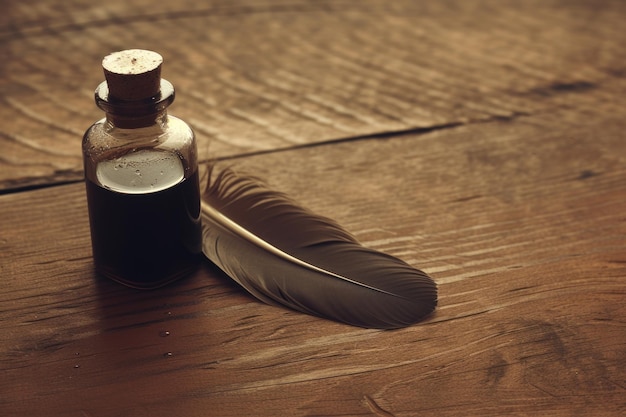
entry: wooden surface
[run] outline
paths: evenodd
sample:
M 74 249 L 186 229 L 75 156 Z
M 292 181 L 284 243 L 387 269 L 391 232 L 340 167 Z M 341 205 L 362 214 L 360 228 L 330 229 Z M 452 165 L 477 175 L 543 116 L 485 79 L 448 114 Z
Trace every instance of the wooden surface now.
M 0 29 L 0 416 L 451 416 L 468 415 L 617 416 L 626 413 L 626 58 L 625 1 L 310 1 L 298 0 L 214 2 L 183 1 L 112 0 L 108 2 L 3 0 Z M 396 331 L 363 330 L 258 303 L 208 262 L 191 278 L 152 292 L 133 291 L 94 276 L 80 150 L 81 133 L 102 114 L 93 103 L 93 91 L 102 78 L 100 60 L 111 51 L 136 47 L 156 50 L 165 57 L 163 75 L 177 87 L 177 99 L 170 112 L 188 121 L 197 132 L 201 156 L 258 176 L 316 212 L 336 219 L 368 246 L 392 254 L 429 273 L 439 285 L 440 298 L 437 313 L 420 324 Z

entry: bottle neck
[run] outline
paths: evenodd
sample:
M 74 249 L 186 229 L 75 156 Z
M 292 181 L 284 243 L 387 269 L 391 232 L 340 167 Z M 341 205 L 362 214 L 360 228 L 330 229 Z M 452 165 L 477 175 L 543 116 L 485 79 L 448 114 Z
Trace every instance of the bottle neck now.
M 175 94 L 173 86 L 168 81 L 161 79 L 161 91 L 155 96 L 146 98 L 141 100 L 125 101 L 109 97 L 109 90 L 106 82 L 101 83 L 95 91 L 95 99 L 97 106 L 103 110 L 106 114 L 108 124 L 113 128 L 131 129 L 147 127 L 160 124 L 164 126 L 167 122 L 167 114 L 166 109 L 174 100 Z
M 106 120 L 109 128 L 134 129 L 155 126 L 165 129 L 167 125 L 168 117 L 166 109 L 160 112 L 142 116 L 129 116 L 110 113 L 106 113 Z

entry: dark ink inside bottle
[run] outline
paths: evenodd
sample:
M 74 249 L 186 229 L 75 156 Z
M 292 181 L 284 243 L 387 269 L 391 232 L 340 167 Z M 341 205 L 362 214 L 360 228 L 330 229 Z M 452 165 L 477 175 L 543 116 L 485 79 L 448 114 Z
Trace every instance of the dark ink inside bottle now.
M 142 288 L 158 286 L 185 276 L 195 269 L 200 259 L 201 241 L 198 171 L 185 179 L 183 165 L 177 155 L 154 151 L 143 151 L 99 164 L 96 170 L 97 183 L 87 180 L 87 192 L 90 213 L 93 255 L 97 268 L 103 275 L 130 286 Z

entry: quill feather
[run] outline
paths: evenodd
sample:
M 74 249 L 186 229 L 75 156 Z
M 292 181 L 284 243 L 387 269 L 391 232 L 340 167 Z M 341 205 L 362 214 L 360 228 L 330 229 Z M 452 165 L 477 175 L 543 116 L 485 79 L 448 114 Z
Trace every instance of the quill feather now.
M 422 319 L 433 311 L 437 303 L 437 290 L 434 281 L 421 271 L 392 256 L 364 247 L 350 234 L 332 220 L 315 214 L 297 205 L 285 195 L 268 189 L 254 178 L 239 175 L 229 169 L 217 174 L 210 168 L 207 186 L 202 196 L 203 252 L 214 263 L 255 297 L 268 304 L 285 306 L 306 313 L 361 327 L 390 329 L 408 326 Z

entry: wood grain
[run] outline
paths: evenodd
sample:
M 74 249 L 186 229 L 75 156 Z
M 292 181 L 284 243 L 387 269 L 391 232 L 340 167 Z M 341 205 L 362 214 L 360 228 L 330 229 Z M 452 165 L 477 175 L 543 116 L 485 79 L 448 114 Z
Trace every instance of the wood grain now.
M 148 0 L 68 1 L 3 0 L 0 21 L 0 407 L 1 416 L 394 416 L 617 416 L 626 413 L 626 215 L 626 63 L 625 1 L 497 0 L 389 1 L 379 0 L 170 1 L 158 4 Z M 153 49 L 165 56 L 164 77 L 176 84 L 178 97 L 171 110 L 196 128 L 202 158 L 258 176 L 316 212 L 336 219 L 369 247 L 390 253 L 429 273 L 439 285 L 440 299 L 436 313 L 423 323 L 394 332 L 360 329 L 258 303 L 207 261 L 193 277 L 149 293 L 131 290 L 94 276 L 79 146 L 83 131 L 102 114 L 93 104 L 93 90 L 103 78 L 99 62 L 106 53 L 130 47 Z
M 154 292 L 133 291 L 93 277 L 84 194 L 81 183 L 0 196 L 3 290 L 0 294 L 2 343 L 0 408 L 15 416 L 40 414 L 55 415 L 201 416 L 209 412 L 219 416 L 331 415 L 618 415 L 626 410 L 624 278 L 626 274 L 626 178 L 624 122 L 618 115 L 597 114 L 592 122 L 583 123 L 566 111 L 557 119 L 552 115 L 468 125 L 422 134 L 332 144 L 230 160 L 238 170 L 254 172 L 317 212 L 335 217 L 367 245 L 400 257 L 431 274 L 440 286 L 440 305 L 435 315 L 420 325 L 390 332 L 359 329 L 257 303 L 208 264 L 190 279 Z
M 6 0 L 0 23 L 0 147 L 0 190 L 8 190 L 82 179 L 79 138 L 88 126 L 102 115 L 93 103 L 93 89 L 103 79 L 99 61 L 109 52 L 135 46 L 157 50 L 165 57 L 164 75 L 177 86 L 179 99 L 170 110 L 190 122 L 198 134 L 202 159 L 217 158 L 289 148 L 367 135 L 430 128 L 552 111 L 571 105 L 571 97 L 603 107 L 607 113 L 624 110 L 614 102 L 624 91 L 626 33 L 620 29 L 626 7 L 619 1 L 582 1 L 572 5 L 557 1 L 498 1 L 386 2 L 381 0 L 308 2 L 298 0 L 263 3 L 257 1 L 219 2 L 174 1 L 155 9 L 147 0 L 112 0 L 102 4 L 77 0 L 40 2 Z

